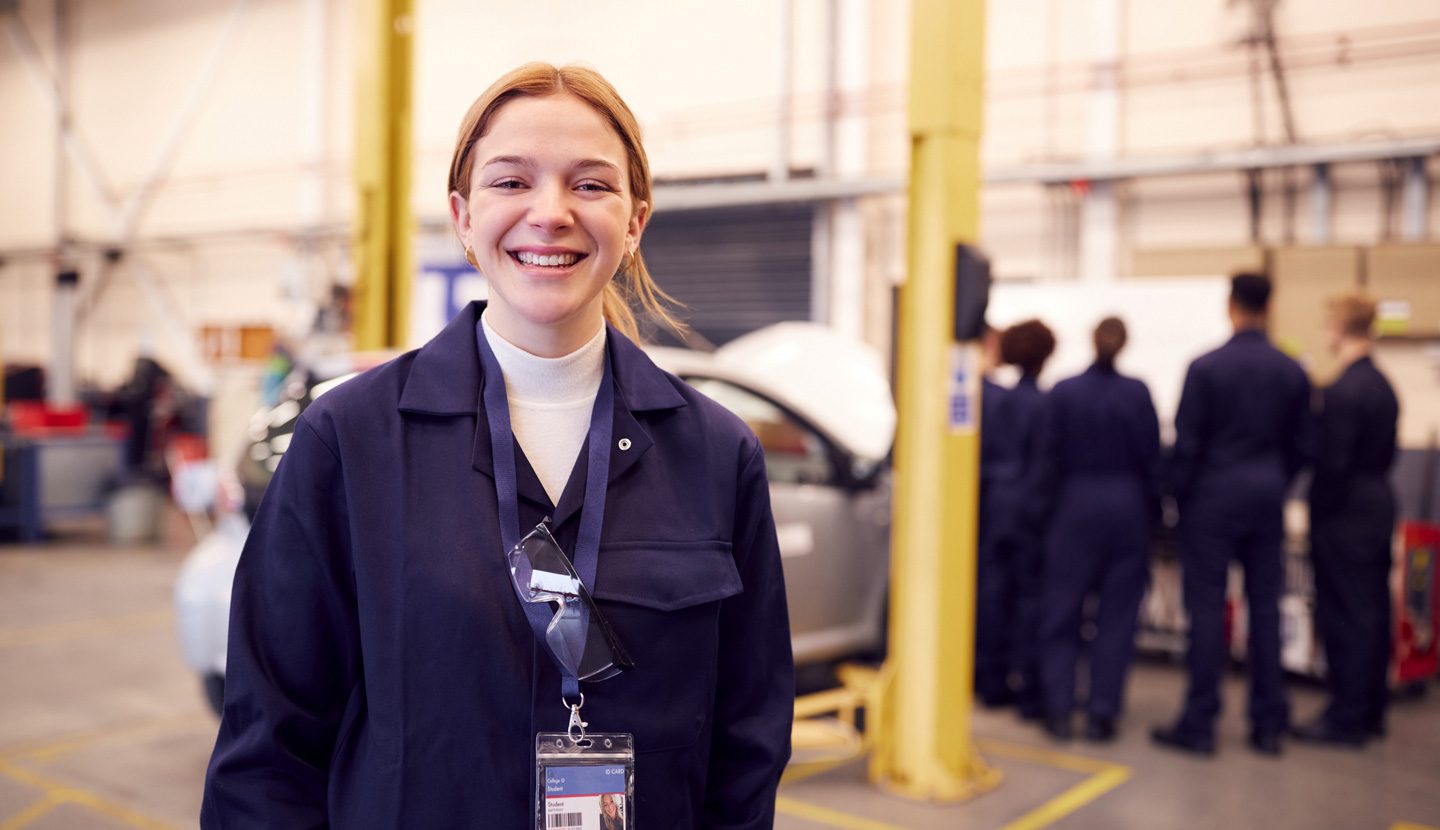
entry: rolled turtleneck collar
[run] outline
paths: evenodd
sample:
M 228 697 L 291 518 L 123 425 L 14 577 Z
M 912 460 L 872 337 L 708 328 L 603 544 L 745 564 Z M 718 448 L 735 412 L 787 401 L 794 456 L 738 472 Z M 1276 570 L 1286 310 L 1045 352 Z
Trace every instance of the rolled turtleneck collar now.
M 507 341 L 490 326 L 488 310 L 480 316 L 484 333 L 500 365 L 505 380 L 507 395 L 513 407 L 515 403 L 563 406 L 593 401 L 602 379 L 605 349 L 605 327 L 603 323 L 590 340 L 574 352 L 557 358 L 545 358 L 530 353 Z
M 530 353 L 508 342 L 489 325 L 488 311 L 480 317 L 485 338 L 494 352 L 504 378 L 512 430 L 519 445 L 552 502 L 558 503 L 588 433 L 593 406 L 603 377 L 607 328 L 602 324 L 594 336 L 576 351 L 558 358 L 545 358 Z

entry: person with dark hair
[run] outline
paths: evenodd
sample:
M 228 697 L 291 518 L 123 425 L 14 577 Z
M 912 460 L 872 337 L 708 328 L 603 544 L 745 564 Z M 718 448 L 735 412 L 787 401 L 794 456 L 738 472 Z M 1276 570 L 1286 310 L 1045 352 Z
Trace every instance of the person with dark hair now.
M 1272 283 L 1268 276 L 1256 273 L 1239 273 L 1232 276 L 1230 303 L 1242 311 L 1252 315 L 1267 315 L 1270 298 L 1273 288 Z
M 1045 363 L 1054 352 L 1056 340 L 1051 330 L 1039 319 L 1032 319 L 1011 326 L 1001 334 L 1000 343 L 1001 357 L 1004 363 L 1014 365 L 1022 371 L 1022 384 L 1027 383 L 1033 387 Z
M 1188 369 L 1176 418 L 1176 435 L 1170 482 L 1178 509 L 1184 597 L 1190 624 L 1188 656 L 1189 686 L 1181 715 L 1173 725 L 1154 729 L 1152 739 L 1159 745 L 1206 756 L 1215 752 L 1214 722 L 1221 708 L 1219 683 L 1226 656 L 1224 616 L 1229 562 L 1238 559 L 1244 570 L 1249 633 L 1251 747 L 1262 755 L 1279 755 L 1289 716 L 1280 660 L 1280 595 L 1283 585 L 1283 506 L 1290 484 L 1309 459 L 1311 437 L 1310 384 L 1302 367 L 1270 344 L 1265 332 L 1271 288 L 1269 278 L 1258 274 L 1238 274 L 1232 280 L 1229 312 L 1235 335 L 1225 345 L 1195 360 Z
M 1392 536 L 1396 518 L 1395 498 L 1388 476 L 1395 458 L 1399 406 L 1392 387 L 1370 358 L 1375 302 L 1358 294 L 1333 298 L 1330 303 L 1330 348 L 1347 366 L 1324 392 L 1318 415 L 1318 440 L 1314 474 L 1309 493 L 1311 554 L 1317 600 L 1315 615 L 1325 650 L 1331 701 L 1315 721 L 1291 730 L 1296 739 L 1323 744 L 1360 747 L 1370 738 L 1383 736 L 1391 649 L 1391 601 L 1389 587 Z
M 1008 537 L 1006 520 L 1019 512 L 1014 504 L 1021 491 L 1015 482 L 1022 468 L 1013 431 L 1003 415 L 1010 390 L 993 379 L 992 374 L 1001 363 L 1000 346 L 1001 332 L 987 324 L 981 339 L 981 372 L 982 378 L 977 563 L 975 691 L 983 705 L 993 708 L 1013 703 L 1014 694 L 1009 684 L 1010 664 L 1009 644 L 1015 609 L 1014 582 L 1001 540 Z
M 995 417 L 1007 435 L 1002 439 L 1014 468 L 995 486 L 997 503 L 992 513 L 997 525 L 993 558 L 1004 562 L 1009 573 L 1014 599 L 1014 620 L 1010 648 L 1010 668 L 1016 686 L 1015 698 L 1019 714 L 1026 719 L 1042 719 L 1045 713 L 1039 673 L 1038 634 L 1042 585 L 1040 575 L 1043 562 L 1043 515 L 1032 495 L 1035 490 L 1041 420 L 1046 398 L 1038 384 L 1038 377 L 1057 344 L 1052 331 L 1042 322 L 1033 318 L 1010 327 L 999 338 L 1002 362 L 1017 366 L 1022 374 L 1015 387 L 1008 392 Z
M 123 455 L 126 476 L 133 478 L 143 478 L 160 474 L 164 467 L 162 448 L 156 445 L 154 421 L 157 406 L 170 390 L 171 377 L 168 371 L 152 357 L 143 354 L 136 358 L 133 376 L 118 395 L 128 428 Z
M 1095 635 L 1090 650 L 1087 738 L 1094 741 L 1113 741 L 1134 644 L 1138 611 L 1148 580 L 1149 540 L 1158 511 L 1160 447 L 1158 421 L 1148 388 L 1142 381 L 1119 374 L 1114 363 L 1128 336 L 1123 321 L 1109 316 L 1095 329 L 1096 362 L 1083 373 L 1057 383 L 1049 395 L 1042 432 L 1038 499 L 1053 506 L 1045 546 L 1040 642 L 1042 688 L 1045 694 L 1045 729 L 1054 739 L 1070 739 L 1083 614 L 1088 596 L 1096 596 Z

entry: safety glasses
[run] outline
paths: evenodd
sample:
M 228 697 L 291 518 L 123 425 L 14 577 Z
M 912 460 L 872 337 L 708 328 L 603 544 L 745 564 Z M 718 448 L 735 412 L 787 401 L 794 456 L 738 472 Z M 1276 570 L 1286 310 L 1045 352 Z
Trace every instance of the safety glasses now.
M 512 582 L 522 603 L 550 603 L 556 611 L 545 630 L 546 644 L 562 667 L 579 680 L 593 682 L 611 678 L 634 666 L 570 562 L 552 535 L 547 524 L 542 522 L 519 542 L 507 555 Z

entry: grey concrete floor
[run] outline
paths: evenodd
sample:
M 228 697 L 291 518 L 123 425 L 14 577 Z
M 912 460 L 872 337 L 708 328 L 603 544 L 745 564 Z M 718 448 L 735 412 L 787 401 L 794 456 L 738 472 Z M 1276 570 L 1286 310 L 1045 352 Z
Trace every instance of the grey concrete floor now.
M 927 806 L 886 795 L 867 785 L 864 761 L 843 765 L 784 786 L 778 830 L 809 830 L 838 826 L 869 830 L 904 828 L 1221 828 L 1225 830 L 1440 829 L 1440 687 L 1423 699 L 1398 701 L 1392 709 L 1389 737 L 1362 750 L 1336 750 L 1289 743 L 1280 759 L 1263 758 L 1248 750 L 1244 681 L 1237 677 L 1227 681 L 1217 757 L 1200 760 L 1153 747 L 1147 738 L 1150 726 L 1171 721 L 1184 688 L 1184 672 L 1177 666 L 1143 662 L 1132 671 L 1126 720 L 1118 742 L 1103 747 L 1082 742 L 1053 743 L 1034 726 L 1020 722 L 1009 711 L 976 713 L 973 730 L 983 758 L 1005 776 L 999 788 L 960 805 Z M 1293 683 L 1290 695 L 1298 718 L 1307 719 L 1322 706 L 1324 692 L 1308 683 Z M 854 824 L 837 815 L 814 820 L 813 805 L 854 818 Z
M 0 545 L 0 829 L 195 828 L 200 786 L 216 727 L 193 674 L 180 662 L 169 595 L 184 551 L 193 541 L 187 526 L 172 516 L 160 545 L 116 548 L 105 543 L 102 526 L 84 522 L 66 528 L 44 546 Z M 1260 759 L 1245 748 L 1243 681 L 1228 682 L 1219 757 L 1210 761 L 1184 758 L 1150 747 L 1147 727 L 1170 719 L 1183 686 L 1182 672 L 1174 666 L 1143 664 L 1132 675 L 1128 716 L 1119 742 L 1105 747 L 1053 744 L 1006 712 L 979 712 L 973 727 L 982 753 L 1005 776 L 999 788 L 961 805 L 923 805 L 883 794 L 866 783 L 864 761 L 794 769 L 802 776 L 784 785 L 776 827 L 782 830 L 921 828 L 1206 828 L 1280 830 L 1291 828 L 1440 828 L 1440 687 L 1423 700 L 1396 703 L 1389 738 L 1362 751 L 1334 751 L 1290 745 L 1281 760 Z M 1298 683 L 1292 689 L 1297 714 L 1307 717 L 1320 706 L 1321 693 Z

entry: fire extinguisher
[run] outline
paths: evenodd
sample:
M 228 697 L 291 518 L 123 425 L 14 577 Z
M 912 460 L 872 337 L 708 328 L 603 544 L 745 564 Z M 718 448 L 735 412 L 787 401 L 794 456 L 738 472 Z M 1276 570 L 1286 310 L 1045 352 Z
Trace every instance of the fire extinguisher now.
M 1418 520 L 1403 522 L 1400 529 L 1400 579 L 1396 618 L 1395 683 L 1397 688 L 1423 690 L 1425 683 L 1440 671 L 1440 569 L 1437 565 L 1437 557 L 1440 553 L 1440 524 L 1434 520 L 1437 478 L 1440 474 L 1440 445 L 1433 431 L 1427 453 Z

